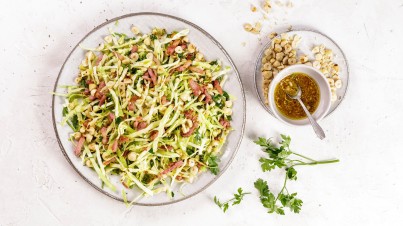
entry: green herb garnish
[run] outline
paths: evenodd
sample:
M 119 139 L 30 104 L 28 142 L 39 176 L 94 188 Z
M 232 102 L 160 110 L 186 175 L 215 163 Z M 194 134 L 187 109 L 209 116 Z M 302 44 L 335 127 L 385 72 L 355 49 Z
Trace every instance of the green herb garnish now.
M 223 210 L 224 214 L 227 211 L 230 205 L 232 206 L 240 204 L 243 199 L 245 195 L 252 194 L 249 192 L 243 192 L 243 190 L 242 188 L 238 188 L 237 193 L 234 194 L 234 198 L 231 199 L 227 201 L 222 203 L 215 195 L 214 197 L 214 201 L 217 206 L 219 206 L 219 208 Z

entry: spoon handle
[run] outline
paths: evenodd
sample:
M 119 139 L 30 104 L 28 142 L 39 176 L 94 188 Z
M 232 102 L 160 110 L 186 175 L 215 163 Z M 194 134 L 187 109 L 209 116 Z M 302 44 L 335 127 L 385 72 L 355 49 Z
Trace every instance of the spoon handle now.
M 310 123 L 314 130 L 316 134 L 321 140 L 325 138 L 326 137 L 324 132 L 322 128 L 321 127 L 312 116 L 305 106 L 305 105 L 301 100 L 300 98 L 297 98 L 298 101 L 302 107 L 306 114 L 310 122 Z

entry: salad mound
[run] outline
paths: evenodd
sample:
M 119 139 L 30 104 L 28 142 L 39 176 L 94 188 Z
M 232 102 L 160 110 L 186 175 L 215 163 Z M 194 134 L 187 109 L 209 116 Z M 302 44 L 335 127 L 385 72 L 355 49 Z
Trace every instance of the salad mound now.
M 128 189 L 138 187 L 145 196 L 165 192 L 171 197 L 173 183 L 192 183 L 199 174 L 207 170 L 214 174 L 219 172 L 218 166 L 220 151 L 231 129 L 232 97 L 222 89 L 230 68 L 222 66 L 219 60 L 207 61 L 194 45 L 189 42 L 187 29 L 177 32 L 167 33 L 165 29 L 155 28 L 148 34 L 137 33 L 133 36 L 111 32 L 96 49 L 89 49 L 79 67 L 79 73 L 75 80 L 76 85 L 67 86 L 66 102 L 64 106 L 62 125 L 68 124 L 74 132 L 69 136 L 75 147 L 75 154 L 82 159 L 83 163 L 94 170 L 105 185 L 115 192 L 116 188 L 108 179 L 111 174 L 119 175 L 121 183 Z

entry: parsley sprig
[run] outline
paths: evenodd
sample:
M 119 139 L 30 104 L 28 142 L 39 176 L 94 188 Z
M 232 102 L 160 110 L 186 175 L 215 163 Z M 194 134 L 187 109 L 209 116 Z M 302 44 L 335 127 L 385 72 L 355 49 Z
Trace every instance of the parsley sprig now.
M 264 148 L 264 152 L 268 153 L 268 158 L 260 158 L 261 167 L 264 172 L 273 170 L 274 168 L 284 169 L 286 174 L 282 188 L 276 197 L 270 190 L 267 182 L 262 179 L 258 179 L 254 184 L 255 188 L 260 192 L 260 200 L 263 206 L 268 209 L 268 213 L 276 213 L 284 216 L 284 207 L 288 208 L 295 213 L 299 213 L 303 202 L 296 197 L 298 193 L 289 193 L 289 192 L 286 186 L 288 180 L 297 180 L 297 172 L 294 167 L 296 166 L 309 165 L 325 164 L 339 162 L 339 159 L 321 161 L 317 161 L 313 159 L 291 151 L 290 147 L 291 137 L 281 134 L 282 140 L 279 147 L 272 143 L 271 139 L 260 138 L 254 142 Z M 300 157 L 300 159 L 294 159 L 292 156 Z
M 215 204 L 221 208 L 225 214 L 228 209 L 231 202 L 231 206 L 237 205 L 240 204 L 243 199 L 245 195 L 252 194 L 249 192 L 243 192 L 243 190 L 242 188 L 238 188 L 237 193 L 234 194 L 234 198 L 231 199 L 227 201 L 222 203 L 216 196 L 214 196 L 214 200 Z

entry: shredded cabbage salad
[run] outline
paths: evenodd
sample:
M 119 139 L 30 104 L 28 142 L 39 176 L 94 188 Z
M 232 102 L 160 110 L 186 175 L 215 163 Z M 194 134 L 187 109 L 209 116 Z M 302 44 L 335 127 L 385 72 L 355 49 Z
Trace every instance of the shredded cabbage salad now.
M 229 67 L 223 67 L 219 60 L 207 61 L 194 45 L 188 42 L 188 29 L 177 32 L 167 33 L 165 29 L 155 28 L 148 34 L 138 33 L 131 37 L 112 31 L 96 49 L 89 49 L 79 67 L 80 72 L 75 80 L 76 85 L 66 86 L 67 94 L 62 94 L 65 98 L 62 125 L 69 125 L 74 132 L 69 138 L 75 146 L 75 154 L 82 159 L 83 164 L 93 169 L 105 185 L 115 192 L 117 187 L 109 181 L 110 174 L 119 175 L 121 183 L 128 189 L 139 188 L 143 195 L 151 196 L 164 191 L 171 197 L 173 196 L 172 187 L 175 183 L 192 183 L 199 174 L 207 170 L 214 174 L 220 172 L 218 167 L 220 151 L 231 128 L 232 103 L 234 98 L 222 89 Z

